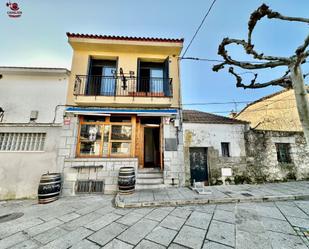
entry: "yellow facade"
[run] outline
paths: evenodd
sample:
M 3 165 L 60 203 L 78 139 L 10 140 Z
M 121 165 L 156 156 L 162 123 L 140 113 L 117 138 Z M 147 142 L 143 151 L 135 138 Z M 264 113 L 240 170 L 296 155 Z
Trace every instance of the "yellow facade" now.
M 302 127 L 300 122 L 295 99 L 294 90 L 283 90 L 283 91 L 267 96 L 249 105 L 235 117 L 237 119 L 249 122 L 251 127 L 260 130 L 283 131 L 302 131 Z
M 86 38 L 69 37 L 69 42 L 73 49 L 73 56 L 71 72 L 71 76 L 69 81 L 67 101 L 67 105 L 90 106 L 129 107 L 169 107 L 176 108 L 180 107 L 181 102 L 180 93 L 179 64 L 178 58 L 182 48 L 182 42 L 143 41 L 129 40 L 121 40 Z M 90 58 L 106 60 L 117 60 L 117 75 L 121 67 L 125 73 L 134 72 L 135 77 L 137 74 L 137 63 L 138 59 L 151 62 L 163 62 L 168 57 L 169 59 L 169 78 L 172 78 L 172 97 L 165 97 L 159 96 L 153 97 L 137 96 L 139 97 L 125 96 L 77 96 L 73 95 L 76 78 L 76 75 L 87 75 L 88 71 Z

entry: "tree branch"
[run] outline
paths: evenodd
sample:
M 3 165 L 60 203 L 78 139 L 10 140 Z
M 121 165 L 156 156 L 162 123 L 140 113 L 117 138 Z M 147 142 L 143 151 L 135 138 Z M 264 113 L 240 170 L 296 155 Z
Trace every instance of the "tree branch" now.
M 302 63 L 308 56 L 309 55 L 309 51 L 305 51 L 307 48 L 309 44 L 309 35 L 308 35 L 305 40 L 303 45 L 302 45 L 297 48 L 295 52 L 297 57 L 297 60 L 295 65 L 296 67 Z
M 271 81 L 263 83 L 256 83 L 256 81 L 258 74 L 254 74 L 254 78 L 252 79 L 250 84 L 246 84 L 242 83 L 243 81 L 242 77 L 238 74 L 235 72 L 233 67 L 230 67 L 229 69 L 229 73 L 231 73 L 236 79 L 236 85 L 237 87 L 241 87 L 245 89 L 249 88 L 250 89 L 263 88 L 271 85 L 274 86 L 280 86 L 286 88 L 292 88 L 292 83 L 291 79 L 289 75 L 289 71 L 286 72 L 284 76 L 281 77 Z
M 309 23 L 309 19 L 308 18 L 294 17 L 290 17 L 281 15 L 279 12 L 275 12 L 270 9 L 266 4 L 262 4 L 258 9 L 251 14 L 248 24 L 248 31 L 249 29 L 248 36 L 248 43 L 251 44 L 251 39 L 253 31 L 258 21 L 259 21 L 266 16 L 267 18 L 272 19 L 278 19 L 286 21 L 293 21 L 300 22 Z
M 309 24 L 309 18 L 290 17 L 284 16 L 277 12 L 272 11 L 267 5 L 263 4 L 251 14 L 248 24 L 248 37 L 247 41 L 238 39 L 224 38 L 218 48 L 218 54 L 224 58 L 224 62 L 213 66 L 213 71 L 218 71 L 222 69 L 227 65 L 231 65 L 245 69 L 254 70 L 278 67 L 279 66 L 286 66 L 290 68 L 295 67 L 304 62 L 309 55 L 309 51 L 305 49 L 309 48 L 309 34 L 306 38 L 303 44 L 297 48 L 294 55 L 290 57 L 285 57 L 264 55 L 263 53 L 259 53 L 254 49 L 254 45 L 252 43 L 252 33 L 257 24 L 262 18 L 266 17 L 270 19 L 278 19 L 286 21 L 295 21 Z M 289 75 L 290 71 L 280 78 L 264 83 L 256 83 L 257 74 L 254 74 L 254 78 L 252 79 L 250 84 L 243 84 L 241 76 L 235 72 L 233 67 L 229 67 L 229 72 L 236 78 L 236 82 L 237 87 L 250 88 L 260 88 L 272 85 L 278 85 L 287 88 L 291 88 L 292 84 L 291 79 Z M 233 59 L 229 54 L 226 47 L 232 44 L 242 46 L 246 54 L 251 55 L 255 59 L 263 61 L 260 63 L 248 62 L 244 62 Z
M 244 40 L 236 39 L 224 38 L 219 46 L 218 50 L 218 54 L 220 55 L 224 58 L 225 62 L 214 66 L 212 71 L 218 71 L 223 68 L 225 64 L 233 65 L 246 69 L 258 69 L 271 68 L 279 66 L 286 66 L 290 64 L 291 63 L 291 59 L 290 58 L 270 56 L 264 56 L 263 54 L 259 54 L 252 48 L 254 47 Z M 252 55 L 255 59 L 266 60 L 270 60 L 270 62 L 260 63 L 256 64 L 252 63 L 237 61 L 232 59 L 229 55 L 225 47 L 229 45 L 234 44 L 242 46 L 246 52 L 248 54 Z

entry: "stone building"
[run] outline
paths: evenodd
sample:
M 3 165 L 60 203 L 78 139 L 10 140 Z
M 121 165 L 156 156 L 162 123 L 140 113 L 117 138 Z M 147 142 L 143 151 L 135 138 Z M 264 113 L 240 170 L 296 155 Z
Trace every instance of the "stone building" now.
M 66 115 L 62 132 L 62 139 L 59 151 L 58 165 L 63 169 L 64 180 L 63 193 L 67 195 L 73 195 L 77 193 L 114 193 L 117 189 L 117 180 L 120 167 L 127 166 L 135 167 L 137 178 L 137 188 L 157 188 L 169 186 L 173 183 L 177 185 L 184 185 L 183 156 L 180 115 L 181 100 L 178 57 L 183 45 L 183 39 L 171 39 L 75 34 L 67 33 L 68 40 L 73 50 L 72 71 L 68 87 Z
M 248 167 L 247 174 L 243 177 L 255 182 L 293 180 L 309 179 L 309 150 L 303 135 L 302 129 L 297 110 L 295 98 L 293 90 L 283 90 L 258 100 L 250 104 L 235 116 L 236 119 L 250 122 L 251 129 L 246 134 L 246 142 Z
M 61 170 L 57 162 L 58 151 L 57 148 L 62 128 L 63 113 L 66 96 L 67 85 L 70 72 L 66 69 L 58 68 L 5 67 L 0 67 L 0 178 L 0 199 L 33 198 L 37 196 L 38 185 L 42 174 L 49 172 L 58 172 Z
M 222 168 L 231 169 L 232 173 L 232 176 L 226 179 L 231 183 L 237 182 L 237 177 L 244 174 L 246 170 L 246 160 L 245 137 L 244 135 L 248 125 L 247 122 L 199 111 L 191 110 L 183 110 L 183 120 L 184 160 L 187 185 L 197 182 L 203 181 L 206 185 L 209 184 L 213 185 L 218 184 L 222 184 Z

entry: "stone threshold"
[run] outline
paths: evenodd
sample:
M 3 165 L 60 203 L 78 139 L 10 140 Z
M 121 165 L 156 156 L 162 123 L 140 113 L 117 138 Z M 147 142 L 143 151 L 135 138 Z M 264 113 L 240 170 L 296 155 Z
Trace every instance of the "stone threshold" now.
M 277 196 L 273 196 L 247 197 L 239 197 L 233 198 L 235 197 L 223 198 L 211 198 L 207 199 L 205 198 L 201 199 L 197 198 L 193 199 L 169 200 L 151 201 L 133 202 L 127 202 L 123 201 L 122 195 L 118 193 L 115 198 L 115 206 L 119 208 L 128 208 L 151 207 L 161 207 L 170 206 L 174 207 L 187 205 L 200 204 L 223 204 L 234 203 L 267 202 L 277 201 L 300 200 L 309 200 L 309 194 L 284 195 Z

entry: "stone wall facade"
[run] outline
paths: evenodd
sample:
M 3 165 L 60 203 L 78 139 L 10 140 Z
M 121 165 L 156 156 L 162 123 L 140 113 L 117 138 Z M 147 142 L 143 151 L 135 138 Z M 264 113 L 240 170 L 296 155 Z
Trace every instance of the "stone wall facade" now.
M 243 173 L 246 169 L 246 155 L 244 133 L 246 129 L 246 125 L 242 124 L 220 124 L 188 123 L 184 123 L 184 154 L 185 176 L 185 181 L 186 185 L 190 185 L 192 181 L 190 170 L 190 148 L 207 148 L 207 163 L 209 182 L 212 185 L 222 184 L 221 168 L 231 168 L 233 176 L 226 180 L 229 182 L 233 183 L 235 176 Z M 228 142 L 230 145 L 230 157 L 223 157 L 221 151 L 221 142 Z
M 78 158 L 72 159 L 65 159 L 63 172 L 64 178 L 64 183 L 62 191 L 63 195 L 67 196 L 76 195 L 76 180 L 99 180 L 104 182 L 104 194 L 112 194 L 116 192 L 118 187 L 118 176 L 120 168 L 129 166 L 135 168 L 135 171 L 137 171 L 137 158 L 110 158 L 90 159 Z
M 247 156 L 247 172 L 242 176 L 252 182 L 261 182 L 295 180 L 309 179 L 309 150 L 306 146 L 306 142 L 302 132 L 265 131 L 257 130 L 251 130 L 245 133 Z M 289 152 L 291 159 L 291 163 L 282 163 L 278 162 L 277 157 L 276 143 L 288 143 L 290 148 Z
M 76 194 L 76 180 L 102 180 L 104 183 L 104 194 L 111 194 L 116 192 L 118 184 L 117 181 L 120 167 L 128 166 L 133 167 L 137 170 L 138 165 L 137 158 L 76 158 L 76 151 L 79 127 L 78 117 L 67 113 L 67 119 L 71 120 L 69 124 L 64 123 L 60 136 L 60 141 L 58 151 L 58 156 L 57 160 L 58 166 L 62 169 L 63 179 L 63 183 L 62 194 L 65 196 L 71 196 Z
M 76 151 L 79 128 L 79 124 L 78 117 L 67 113 L 67 117 L 66 120 L 70 120 L 69 124 L 64 123 L 61 133 L 58 151 L 57 163 L 63 174 L 64 179 L 63 190 L 63 195 L 76 195 L 76 181 L 85 179 L 94 180 L 104 180 L 104 193 L 107 194 L 115 193 L 117 190 L 117 185 L 118 175 L 120 167 L 129 166 L 136 168 L 136 175 L 138 168 L 138 158 L 76 158 Z M 164 124 L 163 129 L 163 149 L 164 147 L 163 158 L 164 168 L 163 172 L 164 184 L 169 185 L 173 183 L 177 186 L 184 186 L 183 150 L 182 137 L 180 129 L 174 126 L 173 121 L 168 124 Z M 165 143 L 166 139 L 174 139 L 176 143 L 172 151 L 168 149 Z
M 164 143 L 164 151 L 163 155 L 164 169 L 163 175 L 164 179 L 164 184 L 169 185 L 173 184 L 180 186 L 184 186 L 185 184 L 184 158 L 183 157 L 183 142 L 181 129 L 179 127 L 175 127 L 172 123 L 163 125 L 163 135 L 164 139 L 175 139 L 176 144 L 176 148 L 172 151 L 168 150 Z

